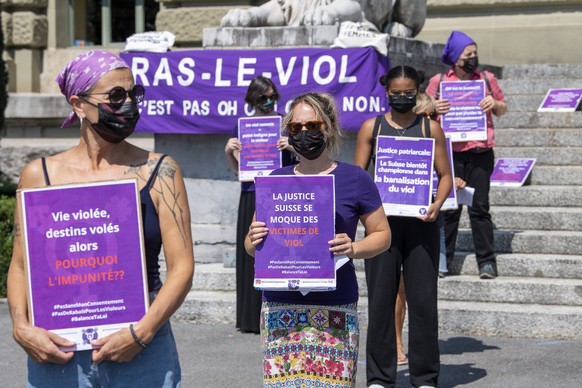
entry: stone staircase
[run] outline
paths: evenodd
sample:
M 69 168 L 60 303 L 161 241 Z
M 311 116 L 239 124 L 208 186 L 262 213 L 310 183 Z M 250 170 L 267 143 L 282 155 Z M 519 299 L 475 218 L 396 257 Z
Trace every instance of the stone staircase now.
M 500 83 L 508 101 L 510 112 L 496 121 L 496 157 L 536 157 L 537 161 L 530 178 L 530 184 L 520 188 L 495 188 L 491 190 L 492 215 L 495 226 L 495 246 L 500 276 L 492 281 L 479 281 L 466 209 L 463 214 L 452 272 L 459 275 L 446 277 L 439 284 L 440 329 L 442 333 L 472 335 L 495 335 L 513 337 L 582 339 L 582 216 L 582 135 L 582 113 L 536 113 L 537 109 L 549 87 L 582 87 L 582 65 L 514 65 L 505 67 Z M 204 200 L 190 198 L 195 218 L 198 210 L 211 215 L 212 224 L 204 225 L 196 224 L 194 233 L 216 236 L 196 239 L 200 247 L 195 248 L 197 264 L 193 289 L 175 318 L 203 322 L 234 322 L 235 300 L 235 281 L 234 268 L 226 268 L 222 261 L 232 263 L 232 247 L 234 231 L 231 225 L 236 215 L 238 184 L 229 181 L 223 189 L 235 191 L 226 210 L 207 205 Z M 358 262 L 361 300 L 359 306 L 362 325 L 367 325 L 367 293 L 363 271 L 363 262 Z M 192 189 L 210 196 L 204 186 L 190 182 L 189 194 Z M 221 261 L 219 253 L 223 248 L 225 259 Z

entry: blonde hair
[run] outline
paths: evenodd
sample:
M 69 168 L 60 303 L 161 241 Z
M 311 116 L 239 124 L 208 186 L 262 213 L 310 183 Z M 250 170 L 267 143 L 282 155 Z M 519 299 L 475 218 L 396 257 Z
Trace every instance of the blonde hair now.
M 287 132 L 287 126 L 292 120 L 294 108 L 301 103 L 309 105 L 315 112 L 316 118 L 324 123 L 322 130 L 326 138 L 326 146 L 331 157 L 335 157 L 339 154 L 341 143 L 342 133 L 339 127 L 339 120 L 334 97 L 327 93 L 312 93 L 314 92 L 301 95 L 295 98 L 291 103 L 289 113 L 284 117 L 282 122 L 283 130 Z
M 425 93 L 420 92 L 422 93 L 418 93 L 416 100 L 416 104 L 413 109 L 414 113 L 419 114 L 424 114 L 429 116 L 435 114 L 436 110 L 436 103 L 435 99 L 431 96 Z

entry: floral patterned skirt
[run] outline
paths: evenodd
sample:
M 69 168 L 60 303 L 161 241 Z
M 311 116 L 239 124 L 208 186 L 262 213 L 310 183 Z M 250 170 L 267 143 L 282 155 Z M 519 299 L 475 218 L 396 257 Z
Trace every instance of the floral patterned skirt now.
M 295 387 L 311 387 L 340 388 L 355 387 L 359 339 L 359 329 L 356 303 L 336 306 L 298 305 L 281 303 L 263 302 L 261 314 L 261 331 L 264 377 L 264 388 Z

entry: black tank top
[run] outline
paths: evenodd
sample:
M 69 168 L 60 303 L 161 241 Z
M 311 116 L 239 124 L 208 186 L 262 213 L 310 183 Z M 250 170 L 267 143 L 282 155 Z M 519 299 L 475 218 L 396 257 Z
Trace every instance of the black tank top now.
M 159 160 L 146 184 L 140 191 L 141 208 L 144 237 L 144 241 L 149 291 L 158 291 L 162 285 L 159 269 L 160 267 L 158 262 L 162 244 L 162 239 L 158 215 L 150 194 L 150 189 L 152 188 L 160 166 L 163 160 L 167 155 L 162 155 Z M 43 156 L 41 159 L 45 183 L 48 187 L 51 185 L 46 166 L 46 160 Z

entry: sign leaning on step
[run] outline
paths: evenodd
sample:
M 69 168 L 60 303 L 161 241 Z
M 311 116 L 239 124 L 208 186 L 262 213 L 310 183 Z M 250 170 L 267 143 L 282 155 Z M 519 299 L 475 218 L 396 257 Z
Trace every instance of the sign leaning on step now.
M 149 305 L 140 203 L 136 179 L 45 187 L 19 191 L 24 239 L 25 258 L 28 280 L 29 311 L 31 323 L 35 326 L 44 328 L 77 344 L 71 350 L 84 350 L 93 348 L 89 341 L 106 336 L 140 320 L 147 311 Z
M 522 187 L 534 166 L 536 159 L 534 158 L 501 158 L 496 160 L 493 171 L 490 178 L 490 182 L 491 186 L 500 187 Z
M 282 157 L 280 152 L 277 147 L 277 142 L 281 136 L 281 116 L 268 116 L 266 117 L 261 117 L 239 118 L 238 125 L 238 135 L 242 145 L 239 156 L 239 181 L 252 181 L 257 176 L 269 175 L 270 172 L 282 166 Z
M 434 167 L 434 138 L 410 138 L 386 136 L 377 136 L 377 142 L 375 172 L 375 182 L 380 194 L 386 215 L 416 217 L 423 216 L 427 211 L 432 201 L 432 190 L 433 182 L 432 175 Z
M 540 112 L 573 112 L 579 109 L 582 98 L 582 89 L 568 88 L 563 88 L 559 89 L 549 89 L 544 98 L 537 111 Z
M 257 246 L 255 254 L 255 276 L 254 287 L 260 290 L 279 290 L 284 291 L 295 290 L 304 292 L 317 291 L 328 291 L 336 289 L 336 275 L 334 257 L 330 250 L 329 241 L 335 237 L 335 195 L 333 175 L 307 175 L 303 176 L 275 176 L 259 177 L 255 178 L 256 192 L 256 219 L 265 223 L 269 231 L 262 243 Z
M 487 120 L 486 115 L 479 105 L 485 96 L 485 82 L 482 80 L 474 80 L 472 81 L 445 81 L 440 83 L 440 98 L 448 100 L 451 106 L 449 112 L 441 116 L 441 125 L 446 135 L 450 136 L 452 142 L 462 142 L 476 140 L 487 140 Z

